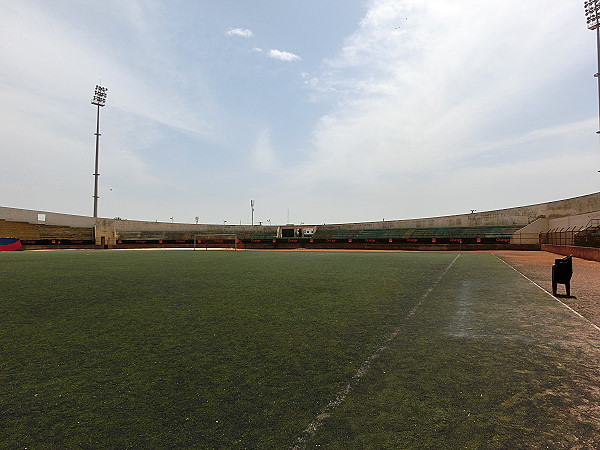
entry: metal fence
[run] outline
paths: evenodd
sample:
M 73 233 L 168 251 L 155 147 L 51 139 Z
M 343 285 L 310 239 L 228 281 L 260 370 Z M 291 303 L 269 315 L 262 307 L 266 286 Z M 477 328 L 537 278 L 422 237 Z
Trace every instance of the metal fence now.
M 595 223 L 591 223 L 584 227 L 576 227 L 550 230 L 545 233 L 540 233 L 540 243 L 544 244 L 562 246 L 579 246 L 600 248 L 600 226 Z M 597 220 L 592 221 L 596 222 Z

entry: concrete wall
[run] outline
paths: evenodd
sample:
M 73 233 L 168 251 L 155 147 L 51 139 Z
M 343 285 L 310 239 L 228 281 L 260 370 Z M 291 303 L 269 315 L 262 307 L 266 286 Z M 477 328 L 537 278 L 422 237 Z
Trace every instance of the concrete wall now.
M 88 228 L 94 227 L 95 221 L 94 217 L 81 216 L 57 213 L 38 210 L 29 210 L 5 207 L 0 207 L 0 219 L 17 222 L 26 222 L 34 224 L 40 224 L 77 227 Z M 40 214 L 45 215 L 45 221 L 41 222 L 37 219 Z
M 541 218 L 553 219 L 588 214 L 600 215 L 600 192 L 593 194 L 562 200 L 532 205 L 468 214 L 415 219 L 399 220 L 327 225 L 328 228 L 339 229 L 409 228 L 463 227 L 478 226 L 507 226 L 520 225 L 525 226 Z
M 600 261 L 600 248 L 583 247 L 573 246 L 558 246 L 542 244 L 541 250 L 556 254 L 565 256 L 572 255 L 579 258 L 594 261 Z
M 538 216 L 517 214 L 513 212 L 508 212 L 493 211 L 489 212 L 427 218 L 397 220 L 370 222 L 364 222 L 344 224 L 328 224 L 324 226 L 330 229 L 371 229 L 394 228 L 426 228 L 465 227 L 488 226 L 515 226 L 513 225 L 525 226 L 538 218 Z
M 482 226 L 512 226 L 516 225 L 524 227 L 518 237 L 524 243 L 532 241 L 535 235 L 553 228 L 567 228 L 577 226 L 584 226 L 592 219 L 600 219 L 600 192 L 593 194 L 557 201 L 499 210 L 458 215 L 428 218 L 324 225 L 317 226 L 329 229 L 360 229 L 405 228 L 467 227 Z M 102 218 L 97 220 L 91 217 L 71 215 L 42 211 L 0 207 L 0 219 L 38 224 L 38 214 L 45 214 L 45 225 L 57 225 L 75 227 L 95 227 L 97 244 L 104 238 L 105 245 L 115 244 L 119 231 L 192 232 L 196 234 L 214 234 L 221 233 L 236 234 L 241 238 L 249 238 L 253 233 L 266 232 L 275 232 L 278 227 L 272 226 L 185 224 L 128 220 L 119 220 Z
M 96 243 L 101 245 L 103 237 L 105 245 L 111 245 L 116 244 L 121 235 L 135 235 L 135 233 L 154 234 L 160 237 L 158 239 L 182 239 L 175 234 L 207 235 L 214 234 L 234 234 L 241 239 L 250 239 L 254 233 L 260 232 L 263 233 L 270 232 L 277 233 L 278 226 L 225 225 L 188 224 L 125 220 L 103 219 L 96 220 Z M 170 233 L 175 237 L 168 237 Z
M 230 233 L 234 234 L 249 233 L 253 233 L 261 231 L 269 231 L 273 230 L 277 231 L 278 226 L 225 225 L 203 224 L 192 224 L 160 222 L 139 221 L 129 220 L 102 219 L 107 223 L 111 223 L 115 230 L 120 231 L 156 231 L 160 230 L 177 231 L 192 231 L 198 234 L 205 233 Z
M 511 244 L 539 244 L 539 237 L 540 233 L 548 231 L 549 219 L 545 218 L 540 218 L 526 226 L 515 233 L 511 239 Z
M 600 211 L 590 213 L 573 215 L 571 216 L 556 218 L 549 220 L 549 230 L 570 230 L 584 228 L 588 226 L 591 221 L 600 221 Z

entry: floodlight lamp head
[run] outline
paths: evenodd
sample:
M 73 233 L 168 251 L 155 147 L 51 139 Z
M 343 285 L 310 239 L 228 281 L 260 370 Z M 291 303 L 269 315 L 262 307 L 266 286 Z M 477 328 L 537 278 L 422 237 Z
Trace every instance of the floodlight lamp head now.
M 586 18 L 587 26 L 589 30 L 594 30 L 600 27 L 600 4 L 598 0 L 588 0 L 584 2 L 584 7 Z
M 108 89 L 104 87 L 97 85 L 96 84 L 94 95 L 91 104 L 99 106 L 105 106 L 107 93 L 106 92 Z

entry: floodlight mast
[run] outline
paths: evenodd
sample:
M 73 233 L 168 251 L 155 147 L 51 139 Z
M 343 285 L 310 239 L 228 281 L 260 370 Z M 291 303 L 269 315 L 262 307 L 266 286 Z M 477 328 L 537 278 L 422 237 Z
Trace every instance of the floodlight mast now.
M 588 29 L 596 31 L 597 56 L 598 72 L 594 75 L 598 81 L 598 91 L 599 113 L 599 130 L 595 133 L 600 134 L 600 0 L 586 0 L 584 3 L 584 7 Z
M 96 136 L 95 155 L 95 171 L 93 175 L 95 179 L 94 188 L 94 206 L 93 217 L 97 219 L 98 213 L 98 188 L 99 166 L 99 143 L 100 131 L 99 127 L 100 119 L 100 107 L 105 106 L 107 93 L 106 93 L 108 89 L 99 85 L 96 85 L 94 95 L 91 104 L 97 106 L 97 124 L 95 136 Z

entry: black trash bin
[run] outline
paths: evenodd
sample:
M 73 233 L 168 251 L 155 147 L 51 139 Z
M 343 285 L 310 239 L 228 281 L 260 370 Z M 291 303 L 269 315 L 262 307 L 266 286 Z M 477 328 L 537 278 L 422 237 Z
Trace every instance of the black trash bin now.
M 557 296 L 557 284 L 564 284 L 566 288 L 566 293 L 567 297 L 570 297 L 570 282 L 572 275 L 572 254 L 563 258 L 555 259 L 555 263 L 552 267 L 552 289 L 553 295 Z

